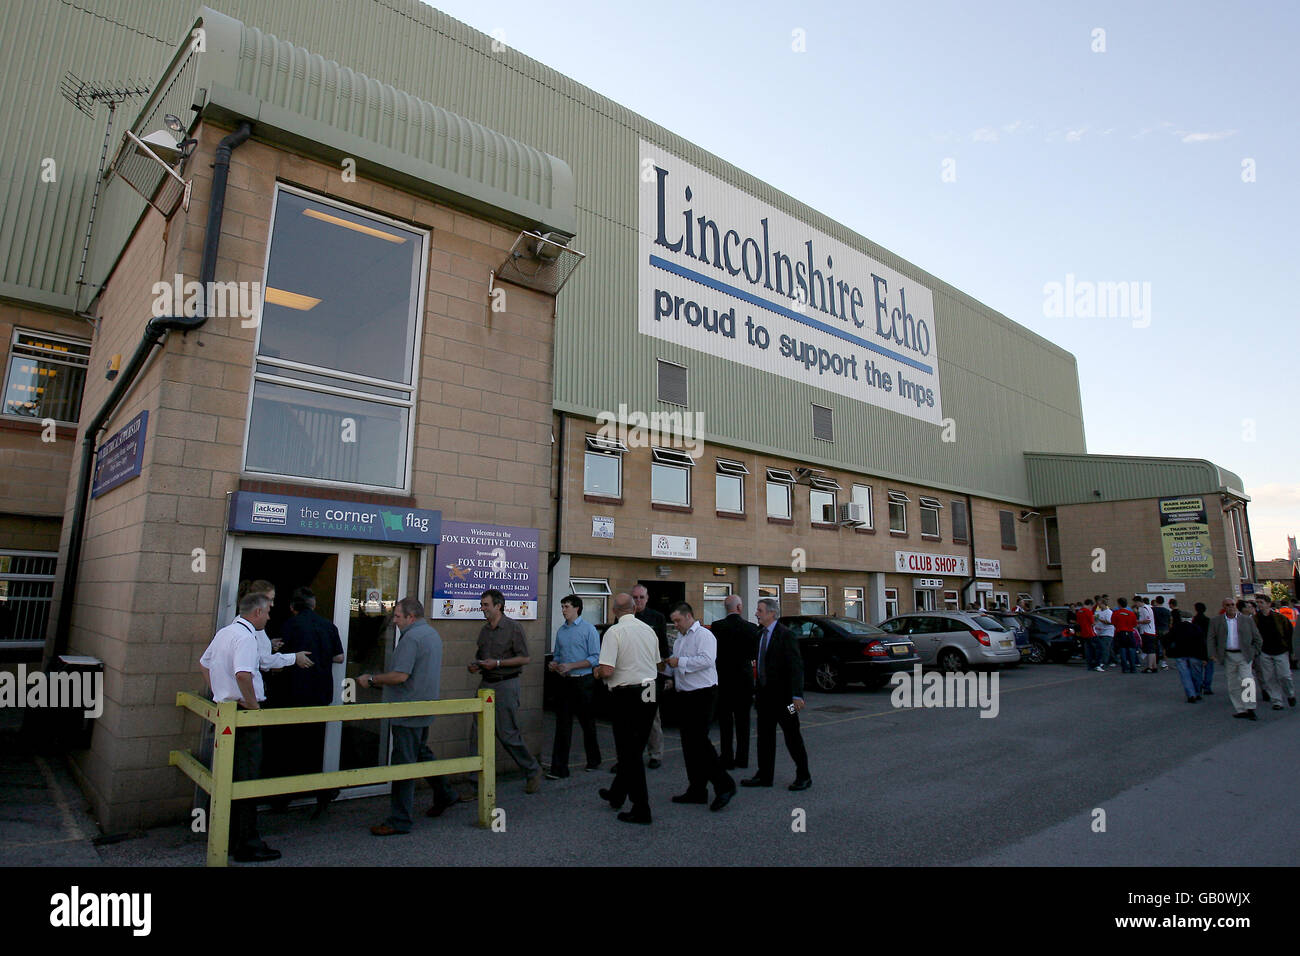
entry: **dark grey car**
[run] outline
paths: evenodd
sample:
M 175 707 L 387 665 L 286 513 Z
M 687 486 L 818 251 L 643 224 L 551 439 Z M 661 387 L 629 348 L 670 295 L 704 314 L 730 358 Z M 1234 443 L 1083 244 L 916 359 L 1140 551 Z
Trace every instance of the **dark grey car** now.
M 879 624 L 879 628 L 891 634 L 908 637 L 915 646 L 924 664 L 933 664 L 945 671 L 961 671 L 969 669 L 990 669 L 1019 663 L 1021 656 L 1016 646 L 1014 633 L 1006 629 L 1001 622 L 980 612 L 942 611 L 919 611 L 894 616 Z

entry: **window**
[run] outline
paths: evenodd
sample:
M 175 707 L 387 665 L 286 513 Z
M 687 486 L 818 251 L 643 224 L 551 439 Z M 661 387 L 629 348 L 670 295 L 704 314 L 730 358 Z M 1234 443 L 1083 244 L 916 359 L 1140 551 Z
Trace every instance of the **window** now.
M 780 591 L 778 585 L 763 585 L 761 583 L 758 587 L 758 598 L 771 598 L 780 601 Z
M 834 492 L 819 490 L 815 488 L 810 488 L 810 521 L 815 524 L 834 524 L 836 520 L 836 500 Z
M 0 647 L 30 647 L 43 645 L 54 588 L 57 554 L 50 552 L 18 551 L 0 551 Z
M 688 507 L 690 503 L 690 470 L 694 465 L 694 460 L 686 453 L 670 449 L 652 448 L 652 502 L 683 507 Z
M 833 412 L 830 408 L 812 403 L 813 435 L 814 439 L 830 442 L 834 442 Z
M 767 505 L 767 515 L 772 518 L 791 519 L 791 486 L 796 482 L 793 473 L 783 469 L 767 468 L 767 477 L 766 493 Z
M 959 592 L 956 590 L 944 590 L 943 597 L 944 609 L 949 610 L 959 610 Z
M 884 605 L 885 615 L 887 618 L 896 616 L 899 613 L 898 608 L 898 588 L 884 588 Z
M 939 514 L 942 504 L 936 499 L 920 495 L 919 500 L 921 515 L 921 532 L 923 536 L 940 537 L 940 518 Z
M 607 579 L 570 579 L 571 593 L 578 595 L 583 601 L 582 618 L 597 626 L 607 622 L 607 602 L 611 595 L 611 591 Z
M 387 489 L 408 489 L 416 391 L 427 234 L 384 219 L 278 187 L 275 195 L 245 453 L 246 471 Z
M 807 615 L 827 615 L 827 587 L 800 587 L 800 614 Z
M 660 359 L 657 363 L 657 397 L 659 401 L 684 407 L 688 406 L 688 372 L 687 367 Z
M 1056 515 L 1049 515 L 1044 518 L 1044 528 L 1046 548 L 1046 562 L 1048 567 L 1060 567 L 1061 563 L 1058 520 Z
M 1250 579 L 1250 573 L 1247 565 L 1243 531 L 1240 508 L 1232 507 L 1230 511 L 1236 555 L 1241 580 L 1245 581 Z
M 844 617 L 860 621 L 865 621 L 865 603 L 863 598 L 864 588 L 850 588 L 846 587 L 843 591 L 844 609 Z
M 1015 518 L 1013 512 L 1002 510 L 999 515 L 1001 534 L 1001 541 L 1003 549 L 1015 549 L 1016 545 L 1016 539 Z
M 1000 592 L 993 592 L 994 607 L 1010 610 L 1010 605 L 1009 592 L 1002 591 Z
M 731 594 L 731 584 L 705 584 L 703 588 L 703 602 L 701 622 L 705 624 L 710 624 L 726 616 L 724 605 L 725 598 Z
M 888 491 L 890 523 L 890 531 L 894 533 L 906 533 L 906 504 L 911 501 L 905 494 L 895 491 Z
M 74 424 L 78 422 L 86 369 L 91 348 L 89 341 L 15 329 L 11 343 L 10 356 L 5 385 L 3 415 L 37 420 L 52 419 L 61 423 Z
M 919 611 L 924 611 L 935 610 L 935 600 L 934 602 L 935 591 L 928 589 L 914 589 L 914 610 Z
M 867 485 L 853 484 L 852 489 L 852 502 L 861 505 L 864 511 L 862 528 L 873 528 L 873 516 L 871 487 Z
M 586 437 L 586 449 L 584 459 L 584 494 L 598 496 L 617 498 L 621 497 L 621 474 L 622 454 L 628 450 L 624 442 L 592 435 Z
M 715 481 L 715 506 L 717 511 L 739 514 L 744 514 L 744 476 L 750 474 L 743 463 L 722 459 L 716 459 L 717 474 Z
M 969 543 L 967 507 L 965 501 L 953 500 L 951 506 L 952 539 L 954 543 Z

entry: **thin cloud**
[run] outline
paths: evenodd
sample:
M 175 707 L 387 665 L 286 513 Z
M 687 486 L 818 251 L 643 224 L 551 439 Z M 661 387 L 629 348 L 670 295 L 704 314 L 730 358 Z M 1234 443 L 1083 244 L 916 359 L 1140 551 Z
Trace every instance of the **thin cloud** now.
M 971 135 L 972 142 L 997 142 L 999 137 L 997 130 L 991 127 L 984 127 L 974 131 Z
M 1079 142 L 1087 131 L 1088 127 L 1087 126 L 1076 129 L 1067 131 L 1065 137 L 1067 142 Z
M 1190 143 L 1209 142 L 1221 140 L 1228 138 L 1236 134 L 1237 130 L 1233 129 L 1229 130 L 1212 132 L 1197 132 L 1177 131 L 1176 135 L 1180 136 L 1180 141 L 1184 143 Z

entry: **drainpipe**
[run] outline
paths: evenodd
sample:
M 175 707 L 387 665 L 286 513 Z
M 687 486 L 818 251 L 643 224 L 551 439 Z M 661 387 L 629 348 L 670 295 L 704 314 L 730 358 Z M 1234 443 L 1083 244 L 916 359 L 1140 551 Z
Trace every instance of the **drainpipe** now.
M 215 274 L 230 159 L 234 149 L 251 137 L 251 125 L 246 121 L 218 143 L 213 164 L 213 178 L 199 280 L 204 290 L 204 309 L 195 317 L 173 316 L 153 317 L 147 323 L 141 341 L 104 404 L 87 425 L 83 434 L 77 489 L 69 532 L 69 544 L 52 649 L 47 666 L 67 647 L 70 635 L 71 617 L 76 593 L 97 438 L 148 361 L 154 349 L 174 330 L 186 333 L 200 329 L 207 321 L 210 305 L 207 299 Z
M 966 597 L 967 589 L 971 588 L 977 579 L 974 535 L 973 526 L 974 528 L 971 495 L 965 494 L 966 508 L 966 520 L 968 525 L 967 532 L 969 548 L 971 577 L 966 580 L 962 587 L 962 594 Z M 972 599 L 978 595 L 972 591 L 966 603 L 978 603 Z
M 564 492 L 564 480 L 566 468 L 565 442 L 567 415 L 562 410 L 559 414 L 559 454 L 557 488 L 556 511 L 554 534 L 554 548 L 548 560 L 548 575 L 558 562 L 562 554 L 561 541 L 562 515 Z

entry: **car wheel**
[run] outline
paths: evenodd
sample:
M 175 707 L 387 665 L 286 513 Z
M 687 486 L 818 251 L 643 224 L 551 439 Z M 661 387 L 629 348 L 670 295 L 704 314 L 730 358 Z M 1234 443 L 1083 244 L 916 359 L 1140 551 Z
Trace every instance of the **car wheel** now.
M 936 663 L 939 669 L 946 673 L 956 673 L 966 670 L 966 660 L 960 651 L 949 648 L 939 654 Z
M 828 661 L 824 661 L 817 668 L 815 674 L 815 682 L 818 689 L 827 692 L 837 691 L 843 688 L 845 682 L 843 678 L 842 669 L 838 664 Z
M 1048 657 L 1048 647 L 1044 642 L 1037 640 L 1031 640 L 1029 647 L 1029 653 L 1028 658 L 1031 663 L 1038 664 L 1042 664 L 1046 662 Z

